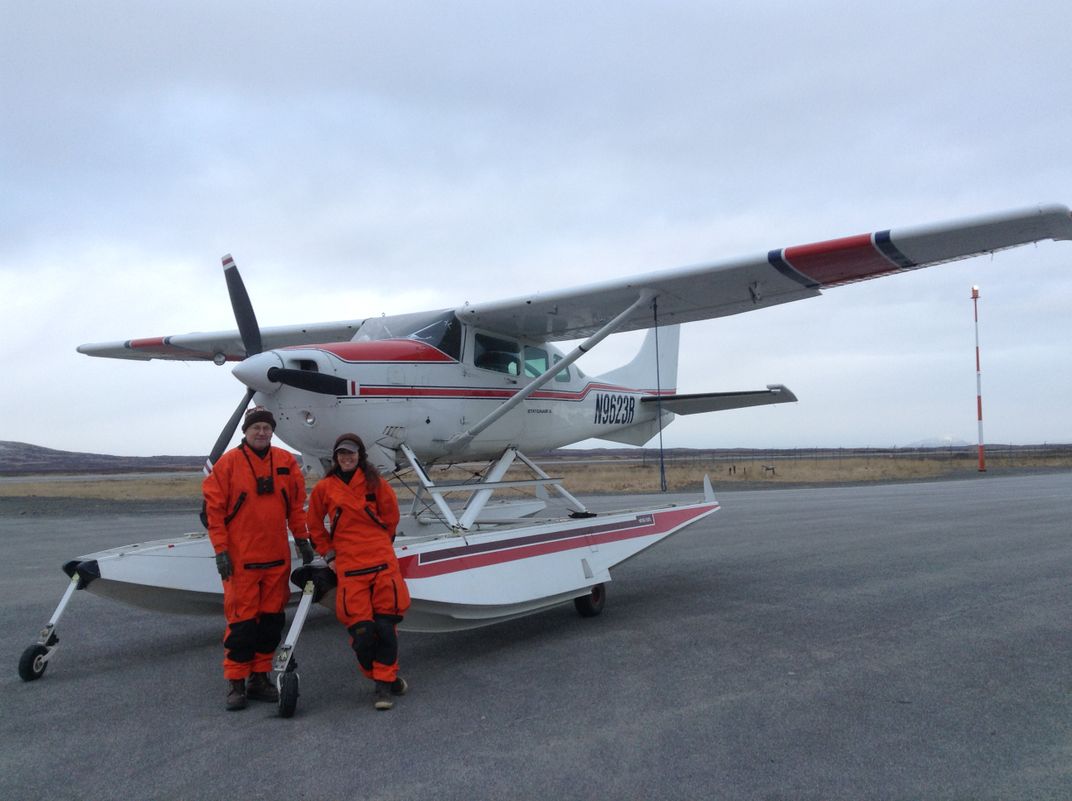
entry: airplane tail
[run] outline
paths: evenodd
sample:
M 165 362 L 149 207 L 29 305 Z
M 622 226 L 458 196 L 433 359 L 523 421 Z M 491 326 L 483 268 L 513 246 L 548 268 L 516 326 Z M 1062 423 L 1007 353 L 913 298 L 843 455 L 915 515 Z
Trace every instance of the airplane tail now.
M 680 324 L 649 329 L 638 353 L 632 361 L 618 368 L 596 377 L 597 381 L 615 385 L 654 392 L 671 393 L 676 391 L 677 382 Z

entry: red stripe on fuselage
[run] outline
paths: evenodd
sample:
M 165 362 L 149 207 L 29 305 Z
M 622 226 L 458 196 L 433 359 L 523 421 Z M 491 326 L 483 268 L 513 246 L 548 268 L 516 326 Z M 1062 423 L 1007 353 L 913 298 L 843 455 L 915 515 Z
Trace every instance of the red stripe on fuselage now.
M 407 579 L 427 578 L 575 549 L 624 540 L 665 534 L 719 507 L 715 504 L 639 514 L 631 520 L 615 524 L 595 525 L 460 547 L 441 550 L 401 557 L 399 562 L 403 576 Z
M 854 236 L 805 245 L 789 247 L 784 250 L 782 256 L 794 269 L 824 286 L 836 285 L 874 277 L 887 273 L 897 272 L 901 269 L 876 249 L 868 233 Z
M 456 361 L 442 351 L 421 341 L 405 339 L 379 340 L 365 342 L 351 342 L 318 344 L 306 346 L 296 346 L 286 349 L 310 349 L 321 350 L 332 354 L 345 361 L 352 362 L 406 362 L 419 363 L 436 362 L 451 363 Z
M 508 399 L 517 393 L 520 389 L 503 389 L 480 387 L 424 387 L 389 385 L 370 386 L 361 384 L 358 391 L 361 397 L 476 399 Z M 558 400 L 581 401 L 594 391 L 651 396 L 661 394 L 665 397 L 672 397 L 676 392 L 664 390 L 660 393 L 650 390 L 631 389 L 615 386 L 589 383 L 582 390 L 576 391 L 552 390 L 537 390 L 528 397 L 533 400 Z

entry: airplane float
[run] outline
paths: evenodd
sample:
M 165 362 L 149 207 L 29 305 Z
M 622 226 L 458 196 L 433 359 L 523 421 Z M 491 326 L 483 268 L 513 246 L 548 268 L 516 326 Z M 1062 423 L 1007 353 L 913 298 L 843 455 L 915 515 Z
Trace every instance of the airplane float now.
M 781 384 L 744 392 L 676 393 L 680 324 L 737 314 L 818 296 L 822 290 L 1044 240 L 1072 240 L 1072 215 L 1066 206 L 1048 205 L 952 222 L 890 230 L 774 250 L 751 257 L 624 278 L 578 288 L 422 313 L 261 329 L 232 258 L 222 261 L 238 329 L 82 345 L 79 352 L 97 357 L 237 363 L 231 372 L 247 389 L 212 450 L 206 469 L 221 456 L 250 402 L 269 408 L 277 421 L 276 436 L 300 454 L 305 468 L 317 473 L 329 463 L 333 441 L 341 432 L 358 432 L 379 470 L 413 484 L 412 504 L 394 545 L 413 600 L 401 629 L 445 632 L 485 625 L 572 601 L 586 617 L 600 613 L 611 568 L 720 508 L 705 476 L 703 497 L 694 503 L 595 515 L 527 455 L 592 438 L 639 445 L 651 440 L 674 416 L 797 401 L 792 392 Z M 78 588 L 140 606 L 169 611 L 220 611 L 223 593 L 207 536 L 201 532 L 84 555 L 63 565 L 70 581 L 56 612 L 20 660 L 20 675 L 27 681 L 41 676 L 57 646 L 56 624 Z M 648 330 L 638 355 L 626 365 L 599 376 L 586 376 L 576 361 L 611 334 L 644 329 Z M 432 465 L 487 462 L 477 481 L 447 482 L 433 478 Z M 539 516 L 550 488 L 569 508 L 569 516 Z M 491 499 L 503 489 L 534 491 L 530 500 Z M 512 465 L 525 468 L 531 478 L 504 480 Z M 303 622 L 311 584 L 306 584 L 299 611 Z M 566 353 L 554 342 L 584 340 Z M 294 628 L 281 650 L 293 649 Z

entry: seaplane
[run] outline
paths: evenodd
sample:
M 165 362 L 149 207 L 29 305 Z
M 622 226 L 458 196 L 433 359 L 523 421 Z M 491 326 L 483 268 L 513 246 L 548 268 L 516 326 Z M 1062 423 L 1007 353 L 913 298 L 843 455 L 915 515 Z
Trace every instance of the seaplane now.
M 696 502 L 594 515 L 531 455 L 593 438 L 638 446 L 651 440 L 677 416 L 797 401 L 791 390 L 776 383 L 752 390 L 677 394 L 679 329 L 682 324 L 748 312 L 819 296 L 824 290 L 1041 241 L 1072 239 L 1072 214 L 1064 205 L 1045 205 L 956 221 L 888 230 L 775 249 L 749 257 L 628 277 L 576 288 L 431 311 L 322 323 L 260 328 L 243 281 L 230 255 L 221 260 L 237 329 L 85 344 L 77 351 L 94 357 L 227 363 L 246 390 L 209 454 L 206 470 L 221 456 L 250 403 L 268 408 L 277 420 L 276 436 L 297 453 L 312 476 L 325 470 L 335 438 L 344 431 L 361 435 L 376 466 L 413 492 L 394 545 L 413 600 L 401 628 L 416 631 L 451 631 L 491 624 L 573 601 L 581 616 L 595 616 L 603 609 L 611 569 L 720 509 L 707 476 Z M 20 674 L 26 681 L 41 677 L 58 645 L 57 623 L 76 589 L 140 606 L 172 612 L 220 611 L 223 594 L 207 535 L 195 532 L 77 557 L 62 566 L 70 581 L 55 613 L 20 660 Z M 609 373 L 588 376 L 578 361 L 611 334 L 647 330 L 636 358 Z M 464 481 L 442 479 L 436 467 L 477 463 L 484 466 Z M 333 608 L 329 591 L 315 592 L 310 581 L 294 582 L 303 589 L 299 610 L 312 598 Z M 565 508 L 561 515 L 546 514 L 551 492 Z M 554 343 L 581 341 L 567 351 Z M 283 650 L 294 645 L 293 628 Z

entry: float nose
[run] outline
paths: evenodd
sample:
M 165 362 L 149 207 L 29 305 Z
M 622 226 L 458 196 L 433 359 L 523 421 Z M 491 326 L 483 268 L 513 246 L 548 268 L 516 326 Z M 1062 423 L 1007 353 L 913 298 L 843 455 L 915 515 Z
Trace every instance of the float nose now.
M 281 358 L 273 351 L 267 351 L 249 357 L 234 367 L 231 372 L 238 380 L 251 389 L 267 394 L 272 394 L 281 386 L 279 382 L 270 380 L 268 376 L 269 372 L 272 368 L 280 368 L 283 364 Z

